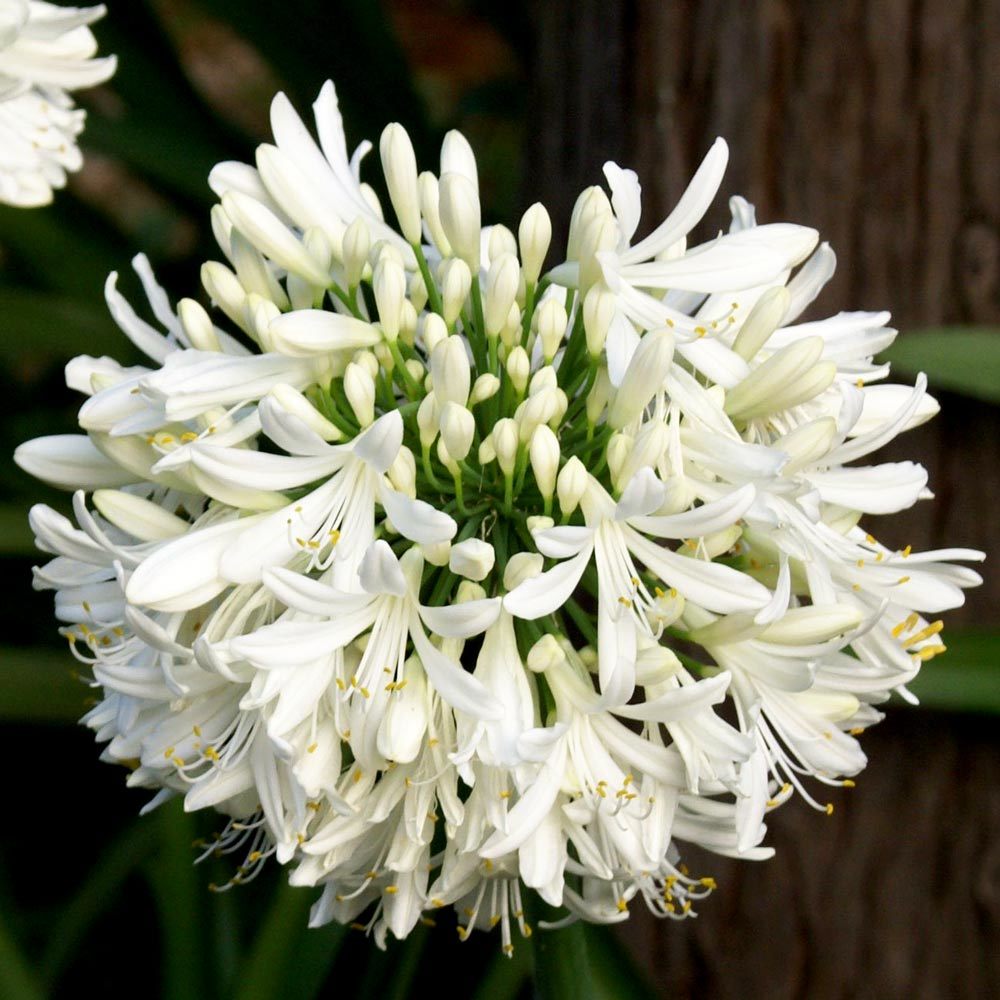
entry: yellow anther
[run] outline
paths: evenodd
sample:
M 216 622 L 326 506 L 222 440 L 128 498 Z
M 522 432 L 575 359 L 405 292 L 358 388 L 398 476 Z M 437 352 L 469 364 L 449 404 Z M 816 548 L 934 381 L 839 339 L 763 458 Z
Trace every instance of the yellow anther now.
M 446 905 L 444 901 L 439 898 L 435 897 L 430 900 L 431 906 L 435 908 L 440 908 Z
M 469 935 L 467 928 L 459 924 L 456 928 L 457 933 L 461 941 L 465 941 Z
M 310 801 L 306 803 L 307 809 L 314 812 L 318 812 L 321 807 L 321 803 L 318 801 Z
M 846 788 L 852 788 L 856 787 L 856 783 L 851 779 L 844 779 L 842 782 L 842 786 Z
M 170 759 L 175 753 L 175 749 L 172 745 L 165 750 L 163 755 L 166 759 Z
M 368 927 L 364 924 L 359 922 L 353 922 L 349 925 L 350 929 L 363 932 L 367 932 Z
M 263 856 L 262 852 L 255 850 L 250 853 L 247 858 L 248 862 L 255 863 L 260 860 Z
M 195 736 L 200 738 L 202 734 L 201 728 L 197 725 L 192 726 L 192 731 Z
M 533 931 L 532 927 L 529 923 L 524 923 L 522 927 L 522 933 L 523 937 L 528 938 L 532 937 Z
M 220 761 L 220 756 L 215 748 L 211 746 L 208 746 L 204 748 L 203 754 L 206 758 L 214 763 Z
M 359 769 L 355 769 L 352 775 L 352 781 L 357 784 L 361 779 L 364 773 Z
M 946 651 L 946 646 L 942 644 L 932 646 L 928 646 L 916 651 L 914 655 L 918 656 L 921 661 L 925 662 Z
M 494 868 L 494 862 L 490 859 L 484 859 L 483 867 L 486 872 L 492 872 Z
M 616 905 L 619 912 L 627 912 L 628 908 L 626 900 L 621 896 L 617 901 Z
M 717 888 L 717 884 L 716 880 L 712 877 L 703 877 L 699 880 L 701 885 L 702 885 L 708 889 L 713 891 Z
M 337 688 L 341 691 L 346 691 L 346 686 L 344 682 L 341 678 L 337 677 L 335 681 Z
M 904 641 L 905 646 L 914 645 L 928 638 L 941 632 L 944 626 L 943 620 L 937 620 Z
M 858 568 L 863 568 L 865 564 L 865 560 L 863 558 L 857 560 L 856 564 Z
M 865 731 L 864 727 L 854 727 L 849 730 L 850 735 L 855 736 L 862 735 Z
M 702 337 L 706 335 L 707 331 L 706 327 L 700 326 L 695 327 L 695 333 L 699 336 L 697 337 Z
M 513 945 L 509 943 L 502 945 L 502 951 L 508 956 L 512 955 L 514 950 Z
M 865 537 L 866 541 L 870 544 L 875 544 L 877 540 L 872 534 L 868 533 Z
M 422 925 L 433 928 L 437 926 L 436 921 L 433 919 L 425 916 L 420 918 L 420 921 Z
M 508 800 L 511 796 L 511 792 L 508 790 L 504 790 L 499 793 L 499 798 L 503 800 Z
M 897 584 L 900 585 L 907 583 L 911 579 L 909 575 L 904 575 L 897 580 Z
M 364 698 L 367 699 L 370 697 L 370 691 L 365 687 L 361 687 L 358 689 Z
M 825 809 L 826 815 L 831 816 L 834 812 L 834 804 L 831 802 L 826 804 Z
M 792 786 L 787 782 L 782 785 L 781 790 L 782 795 L 787 794 L 791 791 Z
M 902 550 L 901 555 L 903 558 L 907 558 L 912 552 L 912 546 L 908 545 Z
M 860 378 L 858 378 L 855 383 L 856 387 L 861 388 L 863 388 L 865 384 L 864 380 Z
M 318 742 L 312 742 L 307 748 L 307 752 L 311 754 L 317 750 L 318 746 Z
M 619 596 L 618 601 L 619 603 L 628 608 L 632 608 L 633 602 L 627 597 L 623 596 Z
M 393 885 L 385 887 L 385 893 L 390 895 L 394 895 L 398 893 L 398 886 Z
M 501 917 L 498 913 L 490 916 L 489 922 L 489 926 L 491 929 L 495 927 L 501 922 Z
M 179 768 L 184 768 L 185 764 L 184 760 L 178 756 L 174 756 L 171 760 L 174 765 Z
M 187 443 L 198 439 L 198 434 L 190 431 L 184 432 L 181 436 L 181 441 Z

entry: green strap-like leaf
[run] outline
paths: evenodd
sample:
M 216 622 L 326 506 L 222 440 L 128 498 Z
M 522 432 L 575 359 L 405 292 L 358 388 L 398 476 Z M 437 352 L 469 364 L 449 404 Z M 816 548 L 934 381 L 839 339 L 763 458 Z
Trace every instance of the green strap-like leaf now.
M 893 365 L 893 371 L 912 376 L 922 371 L 927 374 L 930 389 L 948 390 L 992 403 L 1000 403 L 1000 328 L 955 326 L 929 329 L 903 333 L 881 357 Z
M 76 722 L 86 710 L 89 691 L 74 674 L 74 660 L 68 650 L 22 647 L 0 647 L 0 720 L 7 722 Z
M 44 1000 L 44 995 L 28 962 L 21 952 L 9 931 L 2 913 L 0 913 L 0 996 L 14 1000 Z
M 924 664 L 919 675 L 909 688 L 919 699 L 924 708 L 981 713 L 1000 713 L 1000 632 L 966 632 L 946 630 L 942 635 L 947 651 Z

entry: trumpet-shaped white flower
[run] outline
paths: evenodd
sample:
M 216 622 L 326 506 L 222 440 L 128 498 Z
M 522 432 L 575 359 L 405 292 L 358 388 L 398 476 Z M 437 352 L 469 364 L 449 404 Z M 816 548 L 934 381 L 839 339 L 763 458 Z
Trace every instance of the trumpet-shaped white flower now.
M 115 57 L 95 58 L 97 43 L 88 26 L 105 15 L 105 7 L 69 8 L 37 0 L 4 0 L 0 5 L 0 201 L 21 207 L 34 207 L 50 203 L 54 190 L 65 186 L 67 173 L 81 169 L 82 157 L 76 141 L 84 126 L 85 112 L 75 109 L 69 92 L 103 83 L 113 75 L 116 67 Z
M 544 273 L 552 226 L 542 206 L 529 208 L 517 230 L 482 226 L 475 156 L 458 132 L 445 138 L 439 176 L 419 170 L 402 126 L 387 127 L 379 151 L 400 233 L 391 229 L 359 171 L 366 143 L 349 160 L 334 91 L 328 83 L 315 107 L 318 144 L 282 96 L 271 107 L 276 143 L 259 148 L 255 166 L 220 164 L 210 179 L 221 200 L 211 217 L 222 255 L 201 270 L 218 322 L 191 297 L 173 307 L 141 256 L 134 262 L 161 333 L 107 283 L 110 312 L 150 362 L 127 369 L 106 358 L 78 358 L 67 367 L 67 384 L 84 394 L 79 433 L 39 439 L 18 448 L 17 462 L 46 481 L 77 492 L 72 523 L 44 507 L 31 515 L 40 547 L 55 557 L 35 574 L 103 698 L 86 717 L 113 760 L 130 764 L 132 785 L 231 817 L 214 851 L 245 853 L 228 887 L 251 879 L 273 855 L 297 885 L 322 887 L 310 920 L 360 922 L 378 941 L 406 936 L 427 913 L 455 906 L 461 937 L 496 925 L 508 954 L 532 892 L 574 919 L 616 923 L 639 898 L 658 916 L 684 918 L 715 881 L 690 877 L 679 861 L 684 841 L 747 860 L 767 858 L 765 817 L 795 793 L 822 810 L 816 787 L 849 787 L 866 762 L 858 737 L 943 646 L 938 612 L 958 605 L 979 576 L 960 564 L 983 556 L 961 548 L 925 553 L 885 548 L 858 521 L 903 509 L 928 496 L 926 470 L 912 462 L 853 465 L 937 411 L 922 375 L 914 388 L 879 384 L 889 372 L 874 356 L 894 339 L 885 313 L 850 313 L 802 324 L 797 319 L 833 272 L 833 252 L 804 226 L 756 224 L 751 205 L 734 198 L 731 231 L 689 251 L 686 240 L 718 189 L 728 153 L 717 141 L 669 218 L 635 244 L 641 194 L 635 174 L 608 163 L 609 194 L 588 188 L 573 210 L 566 261 Z

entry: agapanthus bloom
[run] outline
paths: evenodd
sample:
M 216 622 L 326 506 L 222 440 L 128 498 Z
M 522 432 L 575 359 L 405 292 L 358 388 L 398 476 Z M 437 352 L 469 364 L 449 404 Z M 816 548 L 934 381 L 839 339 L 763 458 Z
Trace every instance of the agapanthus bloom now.
M 102 83 L 111 77 L 116 67 L 115 57 L 95 58 L 97 44 L 88 26 L 106 13 L 103 5 L 85 8 L 63 7 L 40 0 L 0 0 L 0 202 L 23 207 L 34 207 L 50 203 L 54 188 L 64 187 L 67 173 L 79 170 L 83 162 L 76 140 L 84 125 L 85 112 L 75 108 L 68 92 Z
M 36 586 L 56 590 L 57 614 L 76 657 L 90 665 L 100 702 L 84 719 L 106 746 L 104 758 L 131 766 L 129 783 L 231 817 L 215 848 L 245 855 L 228 886 L 250 880 L 269 856 L 290 867 L 293 884 L 322 888 L 311 921 L 357 922 L 381 941 L 405 937 L 428 912 L 455 907 L 460 935 L 497 925 L 508 953 L 531 891 L 575 920 L 622 921 L 637 896 L 656 914 L 682 918 L 715 884 L 679 862 L 685 842 L 725 855 L 766 859 L 765 816 L 795 793 L 829 811 L 825 786 L 846 786 L 866 762 L 857 737 L 881 716 L 877 707 L 943 648 L 937 612 L 959 605 L 979 576 L 956 563 L 983 557 L 966 549 L 924 553 L 888 549 L 858 523 L 928 497 L 925 472 L 917 463 L 853 464 L 937 411 L 921 377 L 914 388 L 882 384 L 889 370 L 872 359 L 895 338 L 886 313 L 842 313 L 824 321 L 799 321 L 834 269 L 833 252 L 808 227 L 756 224 L 751 205 L 733 198 L 730 232 L 687 245 L 721 182 L 728 150 L 717 140 L 672 214 L 637 242 L 642 198 L 635 173 L 607 163 L 603 187 L 582 192 L 569 227 L 567 260 L 546 271 L 552 226 L 543 206 L 532 205 L 516 229 L 482 225 L 475 157 L 460 133 L 446 135 L 438 173 L 419 173 L 406 131 L 392 123 L 380 138 L 381 159 L 396 229 L 360 173 L 367 142 L 349 157 L 332 84 L 314 105 L 319 143 L 280 94 L 271 109 L 275 143 L 258 149 L 256 167 L 226 162 L 210 176 L 220 201 L 212 217 L 222 256 L 201 270 L 214 315 L 190 297 L 172 305 L 141 256 L 134 262 L 160 330 L 136 313 L 108 279 L 110 312 L 150 362 L 125 369 L 109 358 L 75 358 L 67 382 L 88 396 L 79 413 L 83 434 L 37 439 L 18 450 L 21 466 L 74 493 L 76 525 L 44 506 L 31 512 L 39 546 L 56 557 L 36 573 Z

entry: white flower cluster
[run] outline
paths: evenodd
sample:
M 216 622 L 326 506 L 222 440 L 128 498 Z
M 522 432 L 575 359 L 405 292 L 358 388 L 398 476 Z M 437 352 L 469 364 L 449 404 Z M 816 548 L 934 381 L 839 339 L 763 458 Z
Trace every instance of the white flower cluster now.
M 117 65 L 114 57 L 94 58 L 98 46 L 88 26 L 106 13 L 103 5 L 85 8 L 63 7 L 38 0 L 0 0 L 0 202 L 21 207 L 34 207 L 50 203 L 54 188 L 64 187 L 67 173 L 79 170 L 83 161 L 75 140 L 84 127 L 85 112 L 75 109 L 68 92 L 102 83 L 111 77 Z
M 723 854 L 762 860 L 765 815 L 794 793 L 830 811 L 817 787 L 847 785 L 866 762 L 856 738 L 942 646 L 936 612 L 959 605 L 979 575 L 953 561 L 982 559 L 978 551 L 896 552 L 858 526 L 862 515 L 898 512 L 927 494 L 925 469 L 911 462 L 847 466 L 937 412 L 921 377 L 915 388 L 882 384 L 888 369 L 872 359 L 895 338 L 886 313 L 857 312 L 797 322 L 834 270 L 834 253 L 808 227 L 756 224 L 751 205 L 733 198 L 731 231 L 691 248 L 686 239 L 717 193 L 728 152 L 718 139 L 670 217 L 637 242 L 641 192 L 635 173 L 607 163 L 607 187 L 584 190 L 571 217 L 566 262 L 545 272 L 551 221 L 540 203 L 527 210 L 516 231 L 481 224 L 476 159 L 460 133 L 446 135 L 438 175 L 418 171 L 408 133 L 393 123 L 381 135 L 380 156 L 397 230 L 359 173 L 367 142 L 349 159 L 333 86 L 327 83 L 315 106 L 318 144 L 281 94 L 271 108 L 275 143 L 258 148 L 255 166 L 221 163 L 210 178 L 221 202 L 211 216 L 224 259 L 203 265 L 202 284 L 224 321 L 189 298 L 172 307 L 141 256 L 135 263 L 162 334 L 107 284 L 110 312 L 152 363 L 127 369 L 108 358 L 77 357 L 67 368 L 68 385 L 89 396 L 78 415 L 84 434 L 35 439 L 17 452 L 22 467 L 75 493 L 76 526 L 44 505 L 31 511 L 39 546 L 56 557 L 36 573 L 36 586 L 54 590 L 63 631 L 103 698 L 86 717 L 110 759 L 133 768 L 128 782 L 232 818 L 209 850 L 241 853 L 233 884 L 251 880 L 269 855 L 290 866 L 293 884 L 323 887 L 311 921 L 359 922 L 379 940 L 405 937 L 431 911 L 454 905 L 461 935 L 498 925 L 508 953 L 513 923 L 525 934 L 524 887 L 576 919 L 618 922 L 638 894 L 655 914 L 682 918 L 715 884 L 679 864 L 679 840 Z

